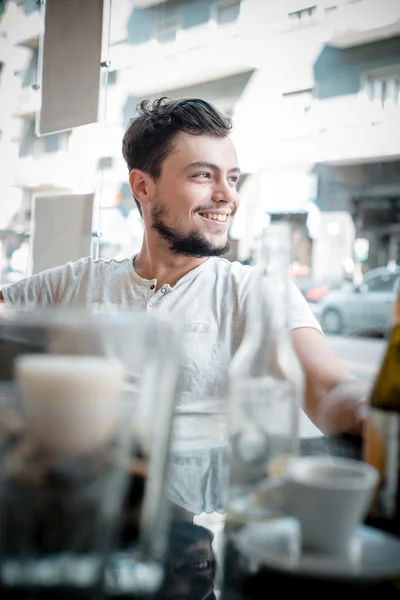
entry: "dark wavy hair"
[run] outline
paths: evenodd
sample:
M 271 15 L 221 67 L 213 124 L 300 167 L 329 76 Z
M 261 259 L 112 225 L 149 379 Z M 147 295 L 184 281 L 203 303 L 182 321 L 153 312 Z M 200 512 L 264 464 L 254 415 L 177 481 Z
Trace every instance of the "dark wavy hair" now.
M 202 135 L 206 134 L 217 137 L 227 137 L 232 128 L 232 121 L 212 105 L 204 100 L 197 98 L 186 98 L 173 100 L 166 97 L 161 97 L 152 103 L 148 100 L 142 100 L 136 108 L 137 115 L 131 121 L 124 135 L 122 145 L 122 152 L 130 173 L 131 169 L 138 169 L 150 175 L 155 182 L 161 175 L 163 162 L 171 151 L 175 137 L 180 131 L 194 135 Z M 140 213 L 141 209 L 140 203 L 135 199 Z

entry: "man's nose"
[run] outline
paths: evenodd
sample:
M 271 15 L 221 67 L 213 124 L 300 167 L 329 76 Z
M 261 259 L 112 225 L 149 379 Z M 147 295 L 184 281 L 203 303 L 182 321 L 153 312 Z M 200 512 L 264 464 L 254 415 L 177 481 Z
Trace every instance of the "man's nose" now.
M 236 188 L 232 187 L 228 182 L 221 182 L 216 185 L 213 191 L 212 200 L 216 202 L 222 202 L 231 203 L 235 201 L 237 197 L 237 192 Z

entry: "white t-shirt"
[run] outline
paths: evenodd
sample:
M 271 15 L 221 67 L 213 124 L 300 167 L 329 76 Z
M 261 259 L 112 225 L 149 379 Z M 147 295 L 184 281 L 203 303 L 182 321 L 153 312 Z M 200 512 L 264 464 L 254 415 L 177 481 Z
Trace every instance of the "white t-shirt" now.
M 228 366 L 243 337 L 245 322 L 245 301 L 253 267 L 221 258 L 210 258 L 184 276 L 172 287 L 166 283 L 156 292 L 157 280 L 147 280 L 140 277 L 134 269 L 134 259 L 110 260 L 84 258 L 75 262 L 45 271 L 4 288 L 2 292 L 6 303 L 16 304 L 90 306 L 94 304 L 116 304 L 122 308 L 132 307 L 136 309 L 163 313 L 184 323 L 183 348 L 182 356 L 183 374 L 177 406 L 177 413 L 185 416 L 185 432 L 176 431 L 187 437 L 188 426 L 193 418 L 191 432 L 208 431 L 209 436 L 215 439 L 221 435 L 213 426 L 218 420 L 210 420 L 208 416 L 225 410 L 222 399 L 226 392 Z M 319 325 L 303 296 L 292 282 L 290 290 L 291 316 L 291 328 L 310 327 L 320 330 Z M 208 419 L 208 428 L 198 428 L 202 419 Z
M 215 448 L 223 445 L 226 440 L 226 402 L 225 397 L 229 364 L 244 335 L 246 296 L 253 267 L 221 258 L 210 258 L 184 276 L 172 287 L 166 283 L 156 292 L 157 281 L 143 279 L 136 272 L 133 265 L 135 259 L 111 260 L 84 258 L 72 263 L 46 271 L 11 285 L 2 290 L 5 301 L 12 304 L 17 304 L 89 306 L 95 304 L 116 304 L 123 308 L 131 307 L 148 311 L 158 311 L 184 322 L 182 357 L 182 371 L 176 408 L 174 435 L 175 444 L 192 463 L 191 472 L 200 484 L 211 475 L 204 459 L 197 478 L 193 471 L 193 458 L 199 448 Z M 319 325 L 303 296 L 295 285 L 291 282 L 290 293 L 290 328 L 311 327 L 320 330 Z M 185 480 L 188 475 L 182 461 L 175 466 Z

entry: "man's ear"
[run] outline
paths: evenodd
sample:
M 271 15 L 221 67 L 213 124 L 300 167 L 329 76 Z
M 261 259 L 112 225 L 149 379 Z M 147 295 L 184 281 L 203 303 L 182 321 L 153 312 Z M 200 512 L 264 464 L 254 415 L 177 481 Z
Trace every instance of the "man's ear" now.
M 138 169 L 133 169 L 129 175 L 129 182 L 132 192 L 134 196 L 142 206 L 148 204 L 150 197 L 150 179 L 148 175 L 142 171 Z

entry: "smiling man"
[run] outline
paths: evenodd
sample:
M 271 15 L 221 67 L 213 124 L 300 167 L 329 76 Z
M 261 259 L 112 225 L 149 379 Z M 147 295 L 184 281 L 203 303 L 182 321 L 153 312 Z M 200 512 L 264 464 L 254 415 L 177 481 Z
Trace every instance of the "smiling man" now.
M 128 167 L 131 190 L 144 221 L 144 239 L 139 255 L 119 261 L 94 260 L 90 257 L 41 273 L 3 289 L 3 299 L 10 304 L 61 305 L 89 306 L 94 303 L 111 304 L 148 311 L 155 310 L 185 323 L 182 358 L 183 370 L 177 407 L 177 436 L 186 439 L 205 438 L 222 439 L 225 419 L 213 419 L 210 415 L 225 414 L 224 398 L 229 364 L 243 337 L 246 299 L 252 268 L 220 257 L 229 249 L 228 231 L 238 207 L 237 185 L 240 173 L 236 151 L 230 137 L 231 121 L 208 103 L 200 99 L 171 100 L 162 98 L 151 104 L 143 100 L 124 137 L 122 151 Z M 292 284 L 290 299 L 293 343 L 306 374 L 305 411 L 318 427 L 326 433 L 360 433 L 363 425 L 367 387 L 352 376 L 339 361 L 323 338 L 318 324 L 299 290 Z
M 231 122 L 202 100 L 172 101 L 161 99 L 150 107 L 144 102 L 140 105 L 141 116 L 132 122 L 125 135 L 123 143 L 123 153 L 130 172 L 129 179 L 132 191 L 144 220 L 145 232 L 142 249 L 135 260 L 135 270 L 144 278 L 157 280 L 156 289 L 164 283 L 174 286 L 181 277 L 210 258 L 220 256 L 229 250 L 228 230 L 238 206 L 238 195 L 236 187 L 240 176 L 236 151 L 228 135 L 231 127 Z M 152 149 L 144 153 L 143 148 Z

